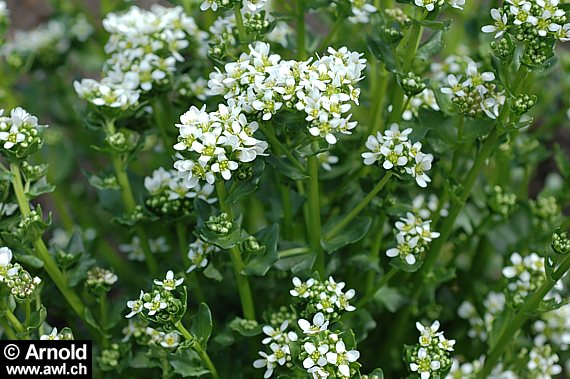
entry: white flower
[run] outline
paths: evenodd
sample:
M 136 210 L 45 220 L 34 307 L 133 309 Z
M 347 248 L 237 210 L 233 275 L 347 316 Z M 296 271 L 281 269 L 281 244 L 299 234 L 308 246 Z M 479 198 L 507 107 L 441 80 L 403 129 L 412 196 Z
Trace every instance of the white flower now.
M 12 257 L 13 259 L 13 254 L 10 248 L 6 247 L 0 247 L 0 266 L 5 267 L 6 267 L 10 264 Z
M 264 344 L 268 344 L 272 342 L 272 341 L 276 341 L 279 340 L 284 333 L 288 326 L 288 321 L 286 320 L 279 326 L 281 327 L 274 328 L 269 325 L 265 325 L 262 329 L 263 333 L 267 335 L 269 337 L 264 338 L 262 342 Z
M 40 336 L 40 340 L 60 340 L 60 337 L 58 333 L 58 329 L 55 327 L 53 327 L 50 334 Z
M 155 278 L 154 283 L 157 285 L 162 287 L 166 290 L 168 291 L 172 291 L 173 290 L 184 282 L 184 278 L 180 278 L 175 280 L 174 277 L 174 272 L 171 270 L 169 270 L 166 275 L 166 279 L 162 281 L 156 280 Z
M 437 332 L 440 325 L 439 321 L 435 320 L 431 326 L 427 327 L 423 326 L 420 322 L 416 322 L 416 327 L 420 332 L 420 336 L 419 341 L 420 345 L 426 347 L 430 345 L 432 338 L 437 337 L 442 334 Z
M 510 6 L 510 12 L 514 15 L 514 19 L 513 23 L 516 25 L 521 25 L 524 23 L 528 23 L 532 25 L 536 25 L 538 21 L 536 17 L 531 14 L 531 2 L 523 2 L 517 6 L 513 5 Z
M 323 312 L 318 312 L 313 318 L 313 325 L 308 321 L 304 319 L 299 319 L 298 324 L 304 333 L 308 335 L 315 334 L 328 329 L 329 321 L 325 319 Z
M 274 354 L 268 355 L 264 351 L 259 351 L 259 355 L 263 358 L 258 359 L 253 362 L 253 367 L 258 368 L 266 368 L 266 370 L 263 377 L 266 379 L 271 377 L 276 366 L 277 366 L 276 361 L 277 360 Z
M 326 355 L 329 350 L 329 346 L 326 344 L 322 344 L 317 347 L 311 342 L 304 342 L 303 348 L 308 355 L 309 356 L 303 360 L 303 366 L 305 369 L 309 369 L 316 365 L 321 366 L 325 366 L 327 363 Z
M 156 294 L 152 301 L 144 303 L 144 308 L 148 310 L 148 315 L 151 316 L 155 315 L 157 312 L 167 307 L 167 303 L 165 301 L 161 300 L 161 298 L 160 294 Z
M 395 257 L 400 256 L 410 265 L 416 264 L 416 258 L 413 253 L 414 249 L 418 243 L 420 237 L 413 237 L 407 242 L 403 234 L 399 233 L 396 237 L 398 245 L 394 248 L 388 249 L 386 253 L 387 257 Z
M 436 371 L 441 367 L 441 363 L 437 360 L 433 360 L 428 354 L 427 350 L 424 348 L 420 348 L 418 352 L 418 358 L 417 362 L 410 363 L 410 369 L 414 372 L 419 372 L 421 379 L 430 379 L 432 371 Z
M 350 377 L 350 369 L 349 364 L 358 360 L 361 354 L 356 350 L 347 351 L 344 342 L 340 339 L 335 346 L 335 351 L 328 352 L 326 355 L 327 361 L 331 364 L 337 366 L 339 371 L 342 376 L 346 377 Z
M 461 83 L 460 85 L 456 76 L 450 73 L 447 77 L 447 82 L 450 87 L 442 87 L 440 90 L 442 93 L 454 96 L 462 97 L 466 95 L 464 89 L 464 87 Z
M 508 21 L 506 13 L 501 14 L 501 12 L 497 9 L 493 8 L 491 11 L 491 16 L 495 22 L 495 25 L 486 25 L 481 28 L 484 33 L 495 33 L 494 38 L 501 38 L 504 33 L 507 27 L 507 21 Z
M 142 312 L 144 304 L 143 300 L 144 292 L 141 290 L 140 294 L 139 299 L 135 300 L 131 300 L 127 301 L 127 307 L 132 311 L 124 317 L 129 318 L 130 318 L 139 313 Z
M 290 290 L 290 294 L 295 297 L 307 298 L 310 294 L 309 289 L 315 284 L 315 280 L 312 278 L 308 279 L 306 282 L 302 282 L 297 276 L 292 279 L 293 285 L 296 287 L 292 290 Z
M 427 183 L 432 182 L 425 172 L 431 169 L 432 159 L 433 161 L 433 155 L 429 154 L 425 154 L 418 152 L 415 157 L 415 162 L 414 166 L 405 168 L 407 172 L 414 177 L 418 185 L 423 188 L 427 187 Z
M 174 331 L 173 332 L 167 333 L 162 336 L 162 340 L 160 343 L 161 346 L 167 348 L 176 348 L 179 344 L 179 338 L 180 336 L 178 332 Z

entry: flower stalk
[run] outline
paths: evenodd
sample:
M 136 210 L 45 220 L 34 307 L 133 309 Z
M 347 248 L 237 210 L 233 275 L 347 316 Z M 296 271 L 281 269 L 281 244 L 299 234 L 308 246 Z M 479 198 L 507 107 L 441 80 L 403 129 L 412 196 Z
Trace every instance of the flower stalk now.
M 192 347 L 198 354 L 214 379 L 218 379 L 220 378 L 216 368 L 211 359 L 207 353 L 198 341 L 194 339 L 194 338 L 190 333 L 179 320 L 175 326 L 179 332 L 183 335 L 185 339 L 192 342 Z

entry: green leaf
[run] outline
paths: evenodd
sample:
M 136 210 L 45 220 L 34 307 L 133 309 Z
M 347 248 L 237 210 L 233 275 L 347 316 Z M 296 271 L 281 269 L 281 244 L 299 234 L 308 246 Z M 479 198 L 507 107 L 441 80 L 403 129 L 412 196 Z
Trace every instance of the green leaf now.
M 412 265 L 408 264 L 405 260 L 400 257 L 395 257 L 390 260 L 390 266 L 396 268 L 405 272 L 411 272 L 409 273 L 415 272 L 421 267 L 423 262 L 419 259 L 417 259 L 415 263 Z
M 192 334 L 205 349 L 211 334 L 213 326 L 211 313 L 209 307 L 204 303 L 200 303 L 197 313 L 194 316 L 192 320 L 191 330 L 190 331 Z
M 45 320 L 47 316 L 47 312 L 46 308 L 42 305 L 41 305 L 38 311 L 34 312 L 31 313 L 29 323 L 28 321 L 27 327 L 28 331 L 33 331 L 38 328 L 40 327 L 40 326 Z
M 37 269 L 43 267 L 44 263 L 41 259 L 35 256 L 31 255 L 19 255 L 21 254 L 17 255 L 16 256 L 17 261 L 21 263 L 25 266 L 31 267 Z
M 394 46 L 383 40 L 375 36 L 371 36 L 367 36 L 367 41 L 368 47 L 370 51 L 378 60 L 382 62 L 387 70 L 393 73 L 400 72 L 398 61 L 394 53 Z
M 313 156 L 325 151 L 329 148 L 329 144 L 324 139 L 320 138 L 316 139 L 312 138 L 308 138 L 306 142 L 299 147 L 298 150 L 303 156 Z
M 561 174 L 566 180 L 570 180 L 570 159 L 562 149 L 559 144 L 556 144 L 554 151 L 555 152 L 554 157 L 556 163 L 559 170 Z
M 183 377 L 197 377 L 208 374 L 210 371 L 204 368 L 201 360 L 198 354 L 194 350 L 188 349 L 181 354 L 174 355 L 169 357 L 168 362 L 173 367 L 175 372 L 179 375 Z
M 279 234 L 279 224 L 274 224 L 259 231 L 254 235 L 260 245 L 265 247 L 264 251 L 260 253 L 250 253 L 246 258 L 245 266 L 243 272 L 244 275 L 249 275 L 264 276 L 278 259 L 277 249 L 277 245 Z
M 366 235 L 371 225 L 372 221 L 371 217 L 365 216 L 363 217 L 358 217 L 354 220 L 344 229 L 328 240 L 321 240 L 321 245 L 327 252 L 331 253 L 347 245 L 358 241 Z M 330 221 L 328 230 L 336 224 Z M 327 234 L 326 227 L 324 234 Z
M 219 282 L 223 280 L 223 277 L 221 273 L 214 267 L 213 263 L 210 262 L 207 266 L 203 271 L 204 276 L 208 278 Z
M 375 293 L 373 298 L 375 302 L 384 305 L 387 310 L 393 313 L 397 312 L 396 311 L 407 303 L 408 299 L 400 293 L 397 289 L 385 286 L 384 286 Z
M 424 44 L 419 47 L 416 55 L 417 59 L 420 59 L 424 61 L 428 61 L 432 57 L 440 53 L 444 48 L 443 35 L 443 31 L 440 30 L 432 34 L 432 35 Z
M 282 158 L 275 155 L 270 155 L 267 159 L 267 161 L 276 171 L 293 180 L 304 180 L 309 177 L 302 171 L 289 162 L 288 158 Z
M 233 183 L 227 197 L 226 201 L 231 204 L 234 204 L 242 198 L 253 193 L 257 190 L 260 178 L 263 171 L 265 167 L 265 163 L 261 160 L 258 159 L 252 168 L 252 175 L 249 179 L 242 181 L 237 178 L 237 175 L 234 175 Z
M 30 188 L 27 194 L 28 194 L 29 198 L 32 199 L 44 194 L 53 192 L 55 190 L 55 186 L 47 182 L 47 178 L 44 176 L 35 182 Z
M 414 19 L 413 22 L 430 29 L 440 31 L 448 31 L 452 23 L 452 20 L 434 21 L 436 20 L 426 20 L 428 19 L 420 20 Z
M 249 327 L 245 327 L 245 323 L 251 323 L 252 321 L 244 319 L 237 317 L 231 321 L 228 325 L 230 328 L 245 337 L 251 337 L 256 336 L 262 333 L 262 326 L 258 324 L 254 321 L 256 326 Z

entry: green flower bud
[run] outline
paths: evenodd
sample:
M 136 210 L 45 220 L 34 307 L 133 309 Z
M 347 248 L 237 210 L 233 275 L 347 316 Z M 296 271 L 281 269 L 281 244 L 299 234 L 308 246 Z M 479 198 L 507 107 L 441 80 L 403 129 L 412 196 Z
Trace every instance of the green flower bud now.
M 537 98 L 535 95 L 531 95 L 521 94 L 515 98 L 512 104 L 512 109 L 513 113 L 519 115 L 528 112 L 536 104 Z
M 553 233 L 552 238 L 551 246 L 555 253 L 563 255 L 570 252 L 570 239 L 566 231 L 562 231 L 559 229 Z
M 426 82 L 421 80 L 423 79 L 412 72 L 408 72 L 407 74 L 402 75 L 398 75 L 398 82 L 400 86 L 404 92 L 408 97 L 412 97 L 422 92 L 427 86 Z

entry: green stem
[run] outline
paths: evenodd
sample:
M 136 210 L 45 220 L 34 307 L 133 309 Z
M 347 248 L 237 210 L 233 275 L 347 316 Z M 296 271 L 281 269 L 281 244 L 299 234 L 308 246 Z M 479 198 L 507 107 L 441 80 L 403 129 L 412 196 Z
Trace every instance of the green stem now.
M 255 320 L 255 310 L 250 285 L 247 277 L 245 277 L 242 273 L 244 266 L 239 247 L 235 246 L 229 250 L 238 288 L 243 312 L 245 318 L 251 320 Z M 229 216 L 233 221 L 232 211 L 230 205 L 226 202 L 227 194 L 224 182 L 217 180 L 215 185 L 221 210 L 229 215 Z
M 278 252 L 279 259 L 282 259 L 301 255 L 309 253 L 311 251 L 310 248 L 306 247 L 299 247 L 297 248 L 293 248 L 285 250 Z
M 361 200 L 359 204 L 355 207 L 339 222 L 326 234 L 325 239 L 330 239 L 336 234 L 343 229 L 356 217 L 360 214 L 360 213 L 370 202 L 384 187 L 392 176 L 392 172 L 388 171 L 384 176 L 368 194 L 365 198 Z
M 306 50 L 306 40 L 305 17 L 305 4 L 304 0 L 296 0 L 297 10 L 296 17 L 297 39 L 297 44 L 298 56 L 299 60 L 305 60 L 307 55 Z
M 14 314 L 11 310 L 7 309 L 5 314 L 6 318 L 15 330 L 17 334 L 21 334 L 25 332 L 26 329 Z
M 214 379 L 218 379 L 220 378 L 215 366 L 207 353 L 203 348 L 199 342 L 193 338 L 193 337 L 189 332 L 182 324 L 179 320 L 176 324 L 177 330 L 180 331 L 183 336 L 189 341 L 193 342 L 192 346 L 194 350 L 198 353 L 206 367 L 207 367 L 211 374 Z
M 4 319 L 0 319 L 0 324 L 2 327 L 4 332 L 10 341 L 11 340 L 17 340 L 18 338 L 16 334 L 8 322 Z
M 291 197 L 290 193 L 289 188 L 286 184 L 280 183 L 282 184 L 278 184 L 282 202 L 283 216 L 283 237 L 286 239 L 290 239 L 293 233 L 293 221 L 292 206 Z
M 234 13 L 236 21 L 236 24 L 238 31 L 239 40 L 240 44 L 245 44 L 248 39 L 247 32 L 244 26 L 241 11 L 241 6 L 239 3 L 234 6 Z
M 386 213 L 382 213 L 378 218 L 378 221 L 375 230 L 376 234 L 372 245 L 370 257 L 370 262 L 378 262 L 381 248 L 382 246 L 384 223 L 385 224 L 387 217 Z M 375 270 L 369 270 L 366 280 L 366 295 L 370 294 L 374 285 L 374 282 L 376 278 L 376 274 Z
M 121 190 L 121 194 L 126 212 L 131 213 L 135 211 L 136 207 L 136 203 L 127 173 L 125 167 L 122 156 L 113 153 L 111 157 L 117 180 Z M 138 234 L 145 257 L 145 261 L 150 272 L 154 274 L 157 270 L 157 264 L 148 243 L 148 237 L 145 230 L 140 225 L 135 227 L 135 232 Z M 106 132 L 109 136 L 115 133 L 114 121 L 108 120 L 106 124 Z
M 29 300 L 25 302 L 25 325 L 28 327 L 31 319 L 31 300 Z
M 343 17 L 339 17 L 335 22 L 333 26 L 330 28 L 329 32 L 319 45 L 319 46 L 317 50 L 319 52 L 323 51 L 324 49 L 328 47 L 332 39 L 335 37 L 339 30 L 342 26 L 345 20 Z
M 106 329 L 108 323 L 107 316 L 108 316 L 106 300 L 106 296 L 105 294 L 101 294 L 98 299 L 100 308 L 101 326 L 104 329 Z
M 263 126 L 262 129 L 272 148 L 277 151 L 277 153 L 286 155 L 290 162 L 299 170 L 303 173 L 307 172 L 303 164 L 299 160 L 295 158 L 291 152 L 291 150 L 284 146 L 278 139 L 273 130 L 270 126 Z
M 378 131 L 382 130 L 382 122 L 383 118 L 382 115 L 384 108 L 384 104 L 386 97 L 386 90 L 388 82 L 388 76 L 383 73 L 384 69 L 379 69 L 377 77 L 377 81 L 374 94 L 374 97 L 376 100 L 375 104 L 372 109 L 372 115 L 368 134 L 374 134 Z
M 326 264 L 324 251 L 320 243 L 321 239 L 321 225 L 320 202 L 320 195 L 318 171 L 319 169 L 319 162 L 317 156 L 310 156 L 307 163 L 308 167 L 309 181 L 308 212 L 308 222 L 307 229 L 310 247 L 316 256 L 315 264 L 314 268 L 319 272 L 322 278 L 324 278 Z
M 66 204 L 59 191 L 55 191 L 51 193 L 52 199 L 57 211 L 57 214 L 64 227 L 65 230 L 69 233 L 73 232 L 74 227 L 74 223 L 67 210 Z
M 85 312 L 85 306 L 78 296 L 67 284 L 67 280 L 54 261 L 42 239 L 39 238 L 32 242 L 36 253 L 43 262 L 45 270 L 68 302 L 79 317 L 83 319 Z M 29 216 L 31 210 L 23 188 L 20 170 L 18 163 L 12 162 L 10 166 L 12 177 L 12 184 L 22 216 L 25 217 Z
M 478 374 L 476 379 L 483 379 L 487 378 L 498 361 L 501 357 L 505 349 L 511 345 L 511 342 L 516 333 L 523 325 L 537 308 L 544 297 L 554 286 L 558 280 L 562 278 L 570 268 L 570 254 L 564 258 L 557 270 L 553 274 L 551 280 L 546 280 L 545 283 L 528 298 L 510 322 L 506 323 L 506 327 L 500 337 L 494 345 L 490 352 L 485 359 L 484 366 Z
M 403 61 L 403 72 L 406 73 L 411 70 L 423 32 L 423 28 L 418 22 L 414 22 L 411 27 L 406 50 Z M 403 111 L 404 99 L 404 92 L 398 84 L 395 88 L 394 96 L 394 100 L 392 104 L 393 108 L 390 117 L 390 122 L 395 122 L 400 120 Z
M 172 126 L 170 122 L 168 117 L 170 105 L 167 92 L 156 97 L 152 101 L 152 106 L 155 122 L 161 134 L 165 150 L 174 155 L 173 142 L 174 144 L 173 138 L 169 135 L 169 127 Z
M 389 283 L 389 282 L 394 276 L 398 271 L 395 267 L 391 267 L 389 271 L 385 273 L 375 287 L 365 295 L 360 301 L 357 305 L 357 307 L 361 307 L 368 303 L 374 296 L 379 290 Z

